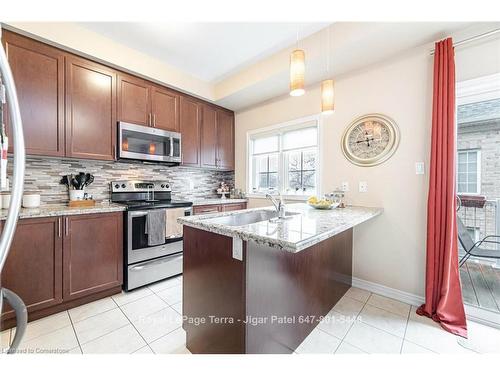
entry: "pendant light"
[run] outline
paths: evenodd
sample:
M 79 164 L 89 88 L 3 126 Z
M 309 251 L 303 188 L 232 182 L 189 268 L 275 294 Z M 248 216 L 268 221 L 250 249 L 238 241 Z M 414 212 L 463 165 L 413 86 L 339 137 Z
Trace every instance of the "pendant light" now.
M 298 48 L 298 30 L 297 33 L 297 46 L 295 50 L 291 53 L 290 58 L 290 96 L 302 96 L 305 92 L 304 86 L 305 84 L 305 51 Z
M 334 109 L 334 83 L 333 79 L 327 79 L 321 82 L 321 108 L 322 114 L 329 114 L 333 113 Z M 330 55 L 330 25 L 328 28 L 328 44 L 326 49 L 327 53 L 326 64 L 327 75 L 329 75 Z

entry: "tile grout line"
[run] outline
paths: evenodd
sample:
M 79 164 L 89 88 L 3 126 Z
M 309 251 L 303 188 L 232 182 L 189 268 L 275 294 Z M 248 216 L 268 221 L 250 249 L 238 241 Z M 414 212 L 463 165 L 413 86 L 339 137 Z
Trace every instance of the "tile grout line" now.
M 77 334 L 76 330 L 74 326 L 73 321 L 70 314 L 69 315 L 69 310 L 65 310 L 66 314 L 67 314 L 70 321 L 71 325 L 73 331 L 78 344 L 78 346 L 80 350 L 81 354 L 83 354 L 83 350 L 81 346 L 80 341 Z
M 407 317 L 405 328 L 405 330 L 403 336 L 403 340 L 401 344 L 400 353 L 401 355 L 403 350 L 404 344 L 406 338 L 407 328 L 408 330 L 409 321 L 411 313 L 411 306 L 410 304 L 410 308 L 408 312 Z
M 341 297 L 337 303 L 344 297 L 349 298 L 358 302 L 363 303 L 363 305 L 359 312 L 357 313 L 356 317 L 351 325 L 341 340 L 341 341 L 339 345 L 334 353 L 335 354 L 338 349 L 344 341 L 345 337 L 347 337 L 348 334 L 357 320 L 357 319 L 359 315 L 366 305 L 368 300 L 372 294 L 373 293 L 369 292 L 370 293 L 366 301 L 364 302 L 355 299 L 350 297 L 345 294 Z M 333 337 L 337 338 L 339 338 L 325 331 L 320 328 L 317 328 L 320 330 L 328 334 Z M 345 315 L 339 312 L 340 311 L 335 310 L 335 306 L 329 311 L 333 310 L 340 314 Z M 349 345 L 353 345 L 347 342 Z

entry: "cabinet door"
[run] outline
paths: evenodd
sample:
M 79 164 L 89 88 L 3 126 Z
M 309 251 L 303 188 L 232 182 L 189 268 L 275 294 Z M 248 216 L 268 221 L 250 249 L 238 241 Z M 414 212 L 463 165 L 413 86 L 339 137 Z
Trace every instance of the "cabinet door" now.
M 62 223 L 59 217 L 49 217 L 48 218 L 26 219 L 19 220 L 8 257 L 1 275 L 1 286 L 11 290 L 20 296 L 26 305 L 29 312 L 43 309 L 58 304 L 62 302 Z M 7 319 L 15 315 L 12 309 L 8 304 L 4 304 L 2 318 Z
M 192 166 L 200 166 L 200 123 L 201 107 L 200 103 L 188 97 L 183 96 L 180 100 L 180 129 L 182 137 L 181 143 L 182 153 L 182 164 Z
M 73 56 L 67 56 L 66 61 L 66 156 L 71 157 L 105 160 L 113 160 L 115 155 L 116 125 L 116 112 L 115 108 L 116 96 L 116 75 L 114 71 L 101 65 Z
M 10 66 L 15 80 L 23 126 L 26 149 L 26 153 L 31 155 L 64 156 L 64 54 L 60 50 L 4 30 L 2 37 Z M 7 133 L 11 135 L 10 121 L 7 121 Z M 12 152 L 12 140 L 8 152 Z
M 167 89 L 154 86 L 152 86 L 152 104 L 153 126 L 164 130 L 179 132 L 179 95 L 172 91 Z
M 77 215 L 65 217 L 63 264 L 63 297 L 65 301 L 93 294 L 122 284 L 122 274 L 123 250 L 122 246 L 123 224 L 123 213 L 106 213 L 86 215 Z
M 232 113 L 222 110 L 217 110 L 217 138 L 218 142 L 217 153 L 217 161 L 218 167 L 228 170 L 234 170 L 234 116 Z
M 149 126 L 151 125 L 151 84 L 144 80 L 131 76 L 120 74 L 118 77 L 118 121 L 122 121 L 140 125 Z
M 202 113 L 201 132 L 201 166 L 204 167 L 213 168 L 217 167 L 217 128 L 216 123 L 217 119 L 216 110 L 212 107 L 207 105 L 203 105 Z

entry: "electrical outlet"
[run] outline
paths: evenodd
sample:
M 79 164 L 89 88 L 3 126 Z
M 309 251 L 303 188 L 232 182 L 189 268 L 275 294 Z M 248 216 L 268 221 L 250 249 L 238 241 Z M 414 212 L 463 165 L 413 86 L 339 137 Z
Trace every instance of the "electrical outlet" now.
M 349 190 L 349 183 L 347 181 L 343 181 L 345 182 L 342 182 L 341 186 L 341 190 L 345 192 L 348 192 Z
M 424 162 L 416 162 L 415 165 L 415 171 L 416 175 L 423 175 L 424 173 Z
M 360 181 L 359 184 L 359 192 L 364 193 L 368 191 L 368 189 L 367 182 L 365 181 Z
M 242 240 L 238 237 L 233 237 L 232 252 L 232 254 L 233 258 L 242 261 L 243 259 L 243 255 Z

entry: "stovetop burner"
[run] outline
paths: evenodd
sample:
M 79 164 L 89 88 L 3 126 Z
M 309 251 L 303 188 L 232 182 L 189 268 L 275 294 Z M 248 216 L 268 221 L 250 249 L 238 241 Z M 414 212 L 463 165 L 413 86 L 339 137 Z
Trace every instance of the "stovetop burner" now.
M 192 202 L 176 200 L 171 200 L 171 189 L 170 184 L 166 181 L 135 181 L 113 181 L 111 184 L 111 201 L 117 203 L 125 205 L 128 210 L 137 210 L 163 208 L 192 207 Z

